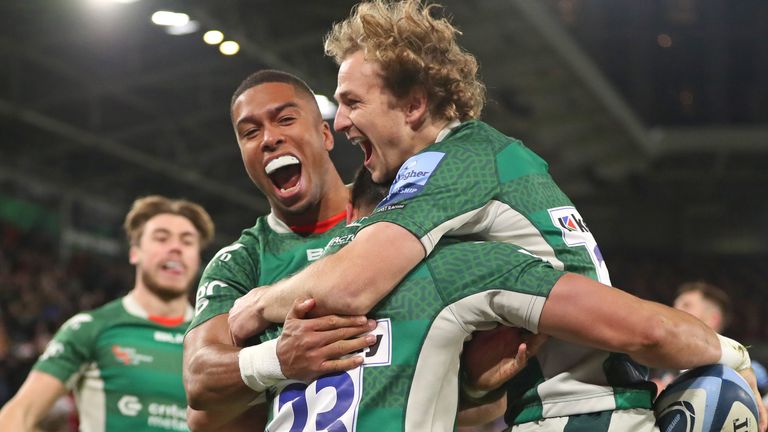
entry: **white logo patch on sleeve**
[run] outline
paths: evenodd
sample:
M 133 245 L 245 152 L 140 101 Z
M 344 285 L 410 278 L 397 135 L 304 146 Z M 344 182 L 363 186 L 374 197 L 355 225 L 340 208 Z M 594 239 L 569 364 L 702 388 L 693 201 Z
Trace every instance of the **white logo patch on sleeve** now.
M 605 261 L 595 239 L 578 211 L 573 206 L 566 206 L 550 209 L 548 210 L 552 223 L 561 230 L 564 243 L 570 247 L 576 247 L 581 246 L 585 247 L 595 267 L 599 282 L 610 285 L 610 279 Z

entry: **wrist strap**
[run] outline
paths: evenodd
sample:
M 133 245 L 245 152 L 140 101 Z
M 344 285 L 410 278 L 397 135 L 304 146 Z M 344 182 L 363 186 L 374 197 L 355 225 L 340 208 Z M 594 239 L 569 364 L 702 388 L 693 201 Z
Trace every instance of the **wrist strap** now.
M 254 346 L 243 348 L 238 354 L 240 374 L 243 381 L 248 387 L 260 393 L 286 379 L 282 372 L 276 350 L 278 339 L 274 339 Z
M 725 365 L 737 371 L 741 371 L 751 367 L 751 361 L 746 347 L 736 341 L 724 336 L 717 334 L 721 347 L 721 357 L 718 363 Z

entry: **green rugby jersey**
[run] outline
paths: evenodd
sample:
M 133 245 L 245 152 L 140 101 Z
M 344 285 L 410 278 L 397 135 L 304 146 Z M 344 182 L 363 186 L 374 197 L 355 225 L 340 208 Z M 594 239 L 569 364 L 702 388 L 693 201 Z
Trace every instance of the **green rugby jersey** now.
M 271 403 L 271 421 L 267 429 L 272 432 L 291 431 L 403 431 L 418 432 L 454 430 L 458 403 L 458 377 L 460 354 L 465 341 L 473 331 L 490 329 L 498 323 L 537 331 L 541 308 L 552 287 L 563 273 L 541 259 L 534 257 L 512 244 L 487 242 L 453 242 L 439 245 L 425 262 L 416 267 L 368 316 L 378 320 L 377 344 L 365 350 L 365 364 L 355 370 L 328 375 L 308 384 L 289 381 L 267 392 Z M 341 234 L 330 241 L 326 251 L 333 252 L 352 240 L 354 228 L 350 232 Z M 279 330 L 272 329 L 265 335 L 265 339 L 278 337 Z
M 192 308 L 188 310 L 185 323 L 170 328 L 149 320 L 147 315 L 130 294 L 91 311 L 77 314 L 68 320 L 58 331 L 32 369 L 55 376 L 76 394 L 81 431 L 188 431 L 186 420 L 186 398 L 182 381 L 182 368 L 183 336 L 192 314 Z
M 363 223 L 363 228 L 382 221 L 398 224 L 420 239 L 428 254 L 443 236 L 473 236 L 478 239 L 514 243 L 551 263 L 555 269 L 583 274 L 610 285 L 608 271 L 596 242 L 580 214 L 550 176 L 547 164 L 519 141 L 506 136 L 481 121 L 469 121 L 454 127 L 443 139 L 407 160 L 399 170 L 388 195 Z M 509 383 L 509 408 L 506 419 L 510 424 L 523 423 L 543 418 L 627 408 L 650 408 L 654 394 L 647 382 L 647 368 L 637 365 L 626 356 L 607 353 L 551 339 L 523 373 Z
M 196 294 L 195 316 L 189 330 L 218 315 L 229 312 L 235 301 L 255 287 L 270 284 L 285 278 L 299 271 L 310 262 L 320 258 L 326 243 L 346 227 L 343 220 L 327 231 L 303 236 L 296 233 L 271 213 L 266 216 L 259 217 L 255 225 L 243 231 L 239 239 L 234 243 L 218 251 L 205 268 Z

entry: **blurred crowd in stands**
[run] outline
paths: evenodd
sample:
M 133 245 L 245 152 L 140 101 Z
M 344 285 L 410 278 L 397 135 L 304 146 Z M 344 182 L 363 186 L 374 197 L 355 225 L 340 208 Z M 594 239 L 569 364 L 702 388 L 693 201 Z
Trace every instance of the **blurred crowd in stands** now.
M 122 259 L 99 256 L 83 252 L 73 252 L 66 257 L 60 252 L 57 240 L 34 230 L 24 231 L 7 222 L 0 221 L 0 407 L 4 404 L 16 391 L 56 330 L 70 317 L 79 311 L 91 309 L 126 292 L 132 281 L 131 267 Z

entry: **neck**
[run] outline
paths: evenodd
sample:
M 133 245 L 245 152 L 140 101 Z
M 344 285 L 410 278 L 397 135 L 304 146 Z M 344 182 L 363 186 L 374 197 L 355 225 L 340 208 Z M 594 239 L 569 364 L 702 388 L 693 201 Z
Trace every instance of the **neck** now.
M 349 201 L 349 190 L 343 183 L 341 179 L 338 175 L 334 175 L 332 181 L 324 187 L 324 193 L 315 205 L 300 212 L 294 213 L 281 212 L 273 206 L 273 213 L 288 226 L 297 226 L 310 225 L 333 217 L 346 210 L 346 206 Z
M 431 145 L 435 143 L 440 132 L 450 124 L 450 120 L 442 120 L 438 121 L 426 121 L 422 127 L 415 132 L 415 142 L 420 143 L 416 146 L 414 154 L 421 151 Z
M 177 317 L 185 314 L 189 305 L 189 303 L 186 295 L 181 295 L 172 299 L 164 299 L 151 292 L 148 288 L 139 283 L 137 283 L 131 293 L 135 301 L 146 311 L 148 315 L 163 317 Z

